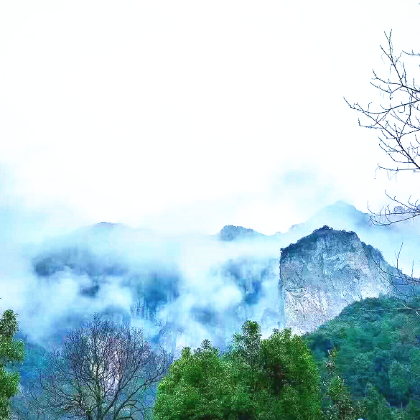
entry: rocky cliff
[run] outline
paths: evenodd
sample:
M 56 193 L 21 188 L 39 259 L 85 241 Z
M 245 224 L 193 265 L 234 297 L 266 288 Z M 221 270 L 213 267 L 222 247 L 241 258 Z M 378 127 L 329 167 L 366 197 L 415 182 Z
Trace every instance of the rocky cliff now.
M 27 330 L 38 332 L 38 342 L 46 343 L 47 332 L 58 344 L 66 329 L 75 327 L 95 311 L 144 329 L 151 342 L 163 344 L 172 351 L 180 352 L 183 346 L 198 346 L 205 337 L 222 349 L 248 318 L 259 322 L 264 336 L 271 335 L 273 328 L 291 327 L 297 334 L 310 331 L 337 315 L 347 305 L 354 301 L 388 292 L 388 283 L 381 275 L 376 263 L 386 272 L 397 272 L 387 264 L 379 251 L 361 241 L 355 232 L 338 231 L 325 226 L 291 244 L 283 241 L 282 235 L 265 236 L 252 230 L 239 227 L 226 227 L 218 238 L 205 238 L 179 243 L 145 232 L 138 232 L 119 225 L 101 224 L 78 231 L 70 237 L 62 238 L 43 246 L 32 258 L 32 273 L 37 283 L 37 300 L 26 306 L 36 313 L 52 313 L 33 322 L 40 327 Z M 49 296 L 54 296 L 54 302 L 64 302 L 54 306 L 49 303 Z M 50 321 L 45 327 L 42 320 L 49 317 Z
M 339 231 L 324 225 L 323 227 L 281 250 L 279 269 L 280 274 L 279 291 L 281 298 L 280 312 L 284 321 L 284 326 L 290 328 L 297 333 L 303 333 L 312 331 L 325 322 L 338 315 L 344 307 L 355 301 L 370 297 L 377 297 L 381 294 L 387 294 L 391 292 L 389 284 L 389 275 L 397 276 L 402 274 L 385 261 L 380 251 L 360 241 L 355 232 Z

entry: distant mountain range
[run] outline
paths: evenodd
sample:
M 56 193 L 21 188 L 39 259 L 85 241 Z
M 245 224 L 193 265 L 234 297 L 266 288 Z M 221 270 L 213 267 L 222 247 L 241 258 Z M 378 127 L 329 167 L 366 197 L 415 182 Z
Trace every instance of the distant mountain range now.
M 307 235 L 315 229 L 324 225 L 328 224 L 336 229 L 343 229 L 356 231 L 370 229 L 372 226 L 370 222 L 370 215 L 357 210 L 354 206 L 342 201 L 337 201 L 336 203 L 325 207 L 303 223 L 292 225 L 289 230 L 285 233 L 278 232 L 273 235 L 265 235 L 256 231 L 239 226 L 228 225 L 223 227 L 219 234 L 220 239 L 226 241 L 250 239 L 261 238 L 272 239 L 300 237 Z
M 228 225 L 223 227 L 219 234 L 220 239 L 225 241 L 236 240 L 241 240 L 251 238 L 269 238 L 273 239 L 286 238 L 293 241 L 301 237 L 309 234 L 315 229 L 325 225 L 330 225 L 336 229 L 360 232 L 370 231 L 376 234 L 381 231 L 388 235 L 413 233 L 414 229 L 416 234 L 420 233 L 420 222 L 416 219 L 387 226 L 375 226 L 370 222 L 371 214 L 359 210 L 355 207 L 343 201 L 337 201 L 336 203 L 326 206 L 303 223 L 292 225 L 286 233 L 277 232 L 273 235 L 265 235 L 256 231 L 239 226 Z
M 197 237 L 166 237 L 147 230 L 132 229 L 121 224 L 101 223 L 79 229 L 71 234 L 49 240 L 37 248 L 30 261 L 32 281 L 37 283 L 37 297 L 25 304 L 26 315 L 22 317 L 22 327 L 31 339 L 47 347 L 59 346 L 67 329 L 75 327 L 98 311 L 118 321 L 141 327 L 154 343 L 161 343 L 176 353 L 185 345 L 198 346 L 204 338 L 209 338 L 222 349 L 246 319 L 255 319 L 261 324 L 264 334 L 269 335 L 273 328 L 288 327 L 299 333 L 309 331 L 336 315 L 348 304 L 356 300 L 386 293 L 386 288 L 372 260 L 372 253 L 387 272 L 395 273 L 385 257 L 397 248 L 399 239 L 418 240 L 395 228 L 380 228 L 369 225 L 369 215 L 344 202 L 338 202 L 317 213 L 305 223 L 293 226 L 285 233 L 267 235 L 239 226 L 224 226 L 218 235 Z M 54 306 L 46 301 L 54 295 Z M 45 312 L 39 315 L 40 307 Z
M 11 307 L 19 313 L 20 338 L 24 339 L 33 354 L 43 354 L 43 349 L 52 350 L 61 347 L 68 331 L 91 319 L 94 312 L 98 312 L 112 320 L 143 329 L 146 337 L 153 346 L 161 345 L 178 357 L 183 346 L 196 347 L 206 338 L 223 351 L 247 319 L 256 320 L 261 326 L 264 338 L 272 333 L 273 328 L 291 328 L 293 332 L 300 334 L 312 331 L 336 316 L 348 305 L 365 298 L 394 294 L 388 280 L 402 278 L 402 272 L 391 265 L 392 258 L 403 240 L 408 258 L 416 256 L 420 246 L 415 224 L 404 224 L 383 228 L 369 224 L 369 215 L 344 202 L 338 202 L 323 209 L 304 223 L 292 226 L 287 232 L 265 235 L 246 227 L 226 225 L 217 235 L 179 237 L 159 235 L 147 229 L 133 229 L 122 224 L 101 223 L 79 229 L 71 234 L 49 240 L 31 250 L 27 261 L 28 271 L 24 273 L 19 292 L 19 307 Z M 23 371 L 34 362 L 32 357 L 21 369 L 23 388 L 32 373 Z

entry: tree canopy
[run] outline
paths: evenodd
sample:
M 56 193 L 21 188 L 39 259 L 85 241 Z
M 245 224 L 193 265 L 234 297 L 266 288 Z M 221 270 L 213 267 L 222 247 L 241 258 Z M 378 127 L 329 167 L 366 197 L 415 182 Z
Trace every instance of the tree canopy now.
M 17 315 L 11 310 L 6 310 L 3 314 L 0 320 L 0 419 L 6 419 L 9 417 L 10 405 L 10 398 L 14 396 L 18 391 L 20 376 L 18 372 L 8 372 L 6 369 L 9 363 L 13 363 L 23 361 L 25 353 L 23 341 L 14 341 L 14 336 L 18 330 Z
M 228 352 L 220 356 L 218 349 L 211 346 L 210 341 L 204 340 L 201 347 L 193 352 L 188 347 L 183 349 L 181 358 L 174 362 L 168 374 L 159 384 L 157 398 L 153 414 L 156 420 L 207 419 L 245 420 L 258 419 L 275 419 L 280 417 L 286 420 L 315 420 L 321 418 L 321 405 L 320 376 L 311 353 L 301 337 L 292 335 L 290 330 L 274 330 L 273 335 L 267 339 L 261 340 L 259 323 L 248 321 L 242 326 L 242 334 L 235 334 Z
M 366 418 L 396 419 L 410 412 L 420 411 L 420 352 L 419 348 L 420 324 L 418 315 L 409 307 L 403 307 L 401 299 L 383 297 L 381 298 L 370 298 L 359 302 L 355 302 L 344 309 L 339 316 L 323 325 L 313 332 L 302 336 L 313 353 L 323 379 L 328 378 L 328 371 L 325 367 L 333 348 L 338 351 L 334 358 L 334 367 L 337 373 L 345 382 L 354 400 L 363 400 L 367 408 Z M 418 297 L 411 305 L 418 308 L 420 302 Z

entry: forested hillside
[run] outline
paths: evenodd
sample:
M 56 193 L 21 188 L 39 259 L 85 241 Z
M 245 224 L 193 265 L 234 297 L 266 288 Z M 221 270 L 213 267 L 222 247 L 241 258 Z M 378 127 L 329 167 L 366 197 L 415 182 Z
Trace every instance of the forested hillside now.
M 330 419 L 352 419 L 357 412 L 369 420 L 404 420 L 419 419 L 420 413 L 420 318 L 416 308 L 420 308 L 420 298 L 411 301 L 407 304 L 396 298 L 368 298 L 346 307 L 339 316 L 323 325 L 314 332 L 292 340 L 289 331 L 275 332 L 269 339 L 261 340 L 260 327 L 254 322 L 243 324 L 242 334 L 235 334 L 229 351 L 220 354 L 207 339 L 200 349 L 185 349 L 180 359 L 174 362 L 167 376 L 159 382 L 156 418 L 177 418 L 176 410 L 191 414 L 190 418 L 203 413 L 210 401 L 221 403 L 210 413 L 214 419 L 230 418 L 231 406 L 235 400 L 235 413 L 245 415 L 249 409 L 250 418 L 258 418 L 258 408 L 271 401 L 267 415 L 278 406 L 274 403 L 288 386 L 297 386 L 303 379 L 313 381 L 310 398 L 307 402 L 313 411 L 319 398 L 322 403 L 322 413 Z M 16 338 L 24 338 L 25 343 L 25 360 L 21 366 L 16 368 L 20 372 L 22 388 L 30 387 L 38 367 L 42 369 L 46 361 L 44 349 L 30 343 L 21 335 L 17 333 Z M 21 397 L 17 395 L 12 401 L 12 410 L 23 418 L 33 419 Z M 278 409 L 294 412 L 291 419 L 312 418 L 310 414 L 294 410 L 292 402 L 280 399 Z M 309 378 L 308 368 L 300 368 L 300 363 L 313 363 L 321 378 L 319 383 L 316 371 L 312 370 L 313 377 Z M 259 392 L 254 395 L 248 394 L 249 380 L 253 374 L 256 382 L 251 386 Z M 241 377 L 236 370 L 246 369 L 247 375 Z M 272 355 L 267 346 L 272 342 L 274 347 Z M 244 406 L 238 405 L 241 399 Z M 303 357 L 301 362 L 296 357 Z
M 339 351 L 336 359 L 337 371 L 344 379 L 354 398 L 359 399 L 368 396 L 371 400 L 371 415 L 366 418 L 370 420 L 376 418 L 380 419 L 392 418 L 390 407 L 410 410 L 411 414 L 408 418 L 419 418 L 420 406 L 420 312 L 414 308 L 420 308 L 420 299 L 413 300 L 407 306 L 398 298 L 369 298 L 346 307 L 339 316 L 321 326 L 314 332 L 303 337 L 309 346 L 322 373 L 326 373 L 325 365 L 329 352 L 334 348 Z

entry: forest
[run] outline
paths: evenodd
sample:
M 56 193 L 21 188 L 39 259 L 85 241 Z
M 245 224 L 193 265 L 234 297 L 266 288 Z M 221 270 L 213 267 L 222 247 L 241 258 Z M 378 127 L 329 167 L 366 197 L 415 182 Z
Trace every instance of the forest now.
M 96 382 L 103 387 L 98 394 L 89 388 L 90 382 L 95 383 L 94 360 L 97 368 L 107 358 L 111 360 L 111 355 L 91 346 L 81 353 L 80 331 L 73 331 L 66 339 L 67 346 L 55 355 L 49 354 L 39 346 L 29 343 L 17 332 L 18 324 L 12 311 L 6 311 L 1 321 L 2 355 L 1 391 L 2 416 L 23 420 L 59 418 L 113 419 L 133 418 L 164 419 L 305 419 L 354 419 L 363 418 L 371 420 L 416 419 L 420 417 L 420 326 L 418 309 L 420 297 L 408 302 L 397 298 L 381 297 L 355 302 L 344 309 L 339 316 L 323 325 L 313 332 L 302 336 L 292 334 L 290 330 L 274 330 L 270 337 L 263 339 L 258 323 L 250 320 L 244 323 L 240 333 L 235 333 L 227 350 L 222 353 L 207 340 L 197 349 L 185 347 L 180 358 L 174 361 L 169 357 L 159 359 L 153 350 L 143 351 L 147 342 L 142 338 L 143 348 L 131 346 L 130 365 L 125 367 L 135 383 L 142 383 L 133 397 L 142 408 L 135 413 L 122 410 L 116 415 L 105 409 L 123 400 L 126 394 L 123 389 L 117 399 L 119 385 L 124 383 L 124 375 L 117 380 L 118 386 L 108 387 L 105 382 Z M 96 329 L 90 329 L 93 338 L 98 332 L 108 336 L 120 336 L 125 331 L 122 327 L 96 318 Z M 57 371 L 62 365 L 75 374 L 70 379 L 60 375 L 50 376 L 53 365 Z M 82 360 L 90 357 L 92 362 L 84 378 L 75 364 L 83 366 Z M 71 393 L 71 405 L 61 393 L 53 394 L 61 386 Z M 133 376 L 135 360 L 142 359 L 141 375 Z M 49 406 L 40 398 L 43 392 L 56 402 L 55 406 Z M 18 392 L 18 382 L 29 392 Z M 115 373 L 108 365 L 102 373 Z M 54 390 L 45 384 L 52 379 Z M 94 395 L 103 395 L 103 399 L 95 400 Z M 40 378 L 44 378 L 43 387 L 39 387 Z M 77 354 L 78 359 L 70 358 Z

